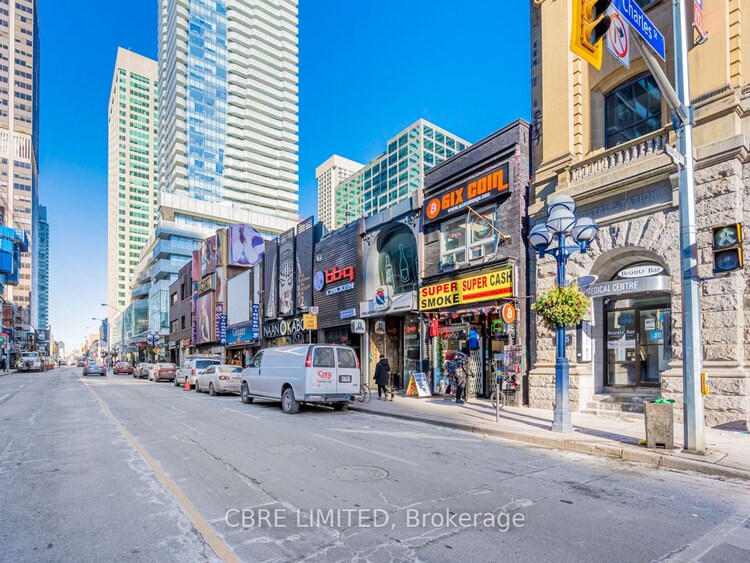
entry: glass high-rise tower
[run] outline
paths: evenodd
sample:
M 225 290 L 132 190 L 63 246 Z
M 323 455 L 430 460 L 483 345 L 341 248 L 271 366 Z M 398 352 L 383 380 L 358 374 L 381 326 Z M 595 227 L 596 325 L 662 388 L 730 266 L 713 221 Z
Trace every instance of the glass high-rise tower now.
M 50 233 L 47 217 L 47 207 L 40 205 L 38 207 L 38 254 L 37 258 L 38 262 L 38 311 L 37 328 L 40 330 L 46 330 L 49 326 L 49 237 Z
M 424 173 L 431 168 L 465 149 L 470 143 L 427 121 L 420 119 L 389 140 L 385 152 L 373 159 L 370 163 L 342 181 L 334 189 L 333 206 L 335 219 L 333 228 L 338 228 L 362 216 L 368 217 L 386 209 L 405 199 L 414 191 L 424 186 Z
M 132 297 L 148 296 L 148 324 L 125 329 L 127 341 L 141 341 L 144 325 L 151 331 L 168 332 L 168 287 L 199 242 L 221 227 L 236 223 L 251 224 L 261 233 L 272 237 L 296 225 L 298 218 L 298 32 L 297 0 L 159 0 L 159 43 L 158 66 L 159 90 L 158 215 L 156 227 L 143 249 L 133 277 Z M 134 325 L 140 317 L 133 312 Z
M 108 268 L 108 303 L 118 310 L 123 310 L 130 301 L 130 282 L 142 249 L 154 227 L 157 201 L 157 110 L 158 90 L 156 61 L 122 48 L 118 48 L 110 95 L 108 114 Z

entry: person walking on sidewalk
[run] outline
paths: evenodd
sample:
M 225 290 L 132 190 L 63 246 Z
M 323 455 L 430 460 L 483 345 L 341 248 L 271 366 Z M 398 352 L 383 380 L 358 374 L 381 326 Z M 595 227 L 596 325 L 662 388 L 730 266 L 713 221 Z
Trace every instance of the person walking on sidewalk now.
M 388 391 L 386 387 L 389 379 L 390 366 L 387 358 L 383 355 L 381 355 L 375 371 L 375 379 L 378 389 L 378 398 L 383 400 L 382 393 L 385 393 L 385 401 L 388 397 Z

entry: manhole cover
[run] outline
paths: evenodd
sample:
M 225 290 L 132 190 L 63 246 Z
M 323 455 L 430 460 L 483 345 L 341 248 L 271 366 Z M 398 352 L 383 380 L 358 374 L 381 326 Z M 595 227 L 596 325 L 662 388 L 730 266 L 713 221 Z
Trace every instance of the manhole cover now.
M 274 446 L 269 449 L 269 453 L 274 453 L 280 455 L 300 455 L 312 453 L 318 449 L 314 446 L 298 444 L 283 444 Z
M 344 466 L 330 469 L 328 474 L 332 479 L 346 481 L 360 482 L 381 480 L 387 478 L 390 474 L 385 470 L 377 467 L 365 466 Z

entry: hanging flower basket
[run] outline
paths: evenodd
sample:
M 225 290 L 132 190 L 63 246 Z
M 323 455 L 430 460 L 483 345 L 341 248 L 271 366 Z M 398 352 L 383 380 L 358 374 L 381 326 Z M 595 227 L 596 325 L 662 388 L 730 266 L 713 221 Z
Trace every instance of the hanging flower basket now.
M 554 329 L 559 326 L 568 327 L 578 325 L 583 319 L 589 308 L 589 299 L 575 284 L 567 287 L 557 287 L 539 295 L 536 302 L 530 307 L 539 315 L 547 326 Z

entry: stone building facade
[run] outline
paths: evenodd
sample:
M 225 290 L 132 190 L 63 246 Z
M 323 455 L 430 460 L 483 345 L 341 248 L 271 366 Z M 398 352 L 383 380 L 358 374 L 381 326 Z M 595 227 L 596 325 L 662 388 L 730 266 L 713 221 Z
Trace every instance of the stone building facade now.
M 631 52 L 630 69 L 622 65 L 605 49 L 601 71 L 593 68 L 568 51 L 571 2 L 531 1 L 532 59 L 532 181 L 529 212 L 531 224 L 545 221 L 545 204 L 553 194 L 571 195 L 577 203 L 577 215 L 594 217 L 601 230 L 587 254 L 574 254 L 569 263 L 568 279 L 591 275 L 598 277 L 588 291 L 592 306 L 584 325 L 568 332 L 568 356 L 571 360 L 571 408 L 576 411 L 638 410 L 640 402 L 656 395 L 677 400 L 676 419 L 682 417 L 682 317 L 677 166 L 665 151 L 666 144 L 677 145 L 669 110 L 638 51 Z M 712 385 L 704 401 L 706 425 L 747 426 L 750 411 L 750 265 L 719 274 L 715 271 L 713 238 L 717 226 L 739 224 L 750 228 L 750 61 L 740 53 L 750 49 L 750 33 L 740 25 L 740 13 L 750 13 L 749 0 L 720 0 L 704 4 L 704 28 L 711 30 L 708 42 L 690 45 L 689 58 L 691 98 L 694 110 L 695 174 L 703 365 Z M 551 408 L 554 400 L 554 336 L 532 317 L 529 401 L 532 407 Z M 674 68 L 671 1 L 638 2 L 666 38 L 667 54 L 664 69 L 673 82 Z M 530 257 L 531 295 L 554 286 L 555 260 Z M 739 241 L 741 255 L 748 256 L 748 235 Z

